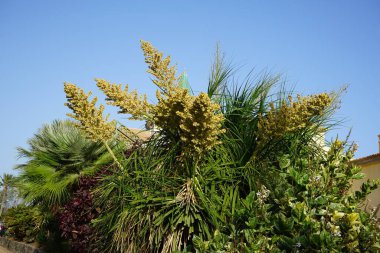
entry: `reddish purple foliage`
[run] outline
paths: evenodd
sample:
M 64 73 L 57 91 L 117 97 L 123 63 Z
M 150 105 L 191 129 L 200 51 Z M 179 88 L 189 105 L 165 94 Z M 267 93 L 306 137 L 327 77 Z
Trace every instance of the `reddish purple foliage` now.
M 71 252 L 79 253 L 88 252 L 97 252 L 93 249 L 91 249 L 91 243 L 96 237 L 95 231 L 93 229 L 90 224 L 92 219 L 96 218 L 100 214 L 100 209 L 94 206 L 91 191 L 98 183 L 102 174 L 107 174 L 107 170 L 102 170 L 94 176 L 88 177 L 80 177 L 78 188 L 74 191 L 73 196 L 69 202 L 65 205 L 64 205 L 59 214 L 59 227 L 64 238 L 70 240 Z
M 88 177 L 81 177 L 78 186 L 74 191 L 71 200 L 65 205 L 61 209 L 58 215 L 59 225 L 62 237 L 69 240 L 71 249 L 70 252 L 76 253 L 93 252 L 98 252 L 98 248 L 93 248 L 101 238 L 91 226 L 91 221 L 99 216 L 101 209 L 98 207 L 94 206 L 93 200 L 91 192 L 98 184 L 102 176 L 111 174 L 112 173 L 109 169 L 105 168 L 96 173 L 96 175 Z M 127 149 L 124 154 L 127 157 L 131 155 L 141 144 L 141 142 L 136 141 L 131 148 Z

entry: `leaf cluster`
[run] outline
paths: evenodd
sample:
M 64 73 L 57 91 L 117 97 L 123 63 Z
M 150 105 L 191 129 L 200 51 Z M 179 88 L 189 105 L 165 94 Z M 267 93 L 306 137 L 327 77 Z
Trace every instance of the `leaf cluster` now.
M 7 235 L 17 240 L 29 243 L 36 241 L 37 237 L 42 235 L 40 233 L 40 228 L 42 225 L 43 219 L 43 215 L 41 211 L 36 207 L 27 206 L 23 205 L 18 205 L 20 206 L 9 208 L 4 216 L 4 221 L 7 227 Z

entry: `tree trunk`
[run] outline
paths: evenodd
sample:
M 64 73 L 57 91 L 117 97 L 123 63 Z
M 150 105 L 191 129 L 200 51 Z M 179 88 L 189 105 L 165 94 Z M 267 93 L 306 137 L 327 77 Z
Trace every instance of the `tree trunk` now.
M 6 183 L 3 188 L 3 193 L 1 205 L 0 210 L 0 216 L 2 215 L 4 210 L 5 210 L 6 200 L 7 202 L 7 196 L 8 186 Z

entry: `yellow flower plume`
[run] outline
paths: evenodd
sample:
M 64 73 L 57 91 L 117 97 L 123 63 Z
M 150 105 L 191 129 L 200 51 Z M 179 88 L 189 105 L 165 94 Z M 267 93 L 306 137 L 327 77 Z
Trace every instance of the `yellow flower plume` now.
M 221 123 L 223 119 L 223 114 L 217 114 L 216 111 L 220 108 L 219 105 L 212 102 L 208 95 L 202 92 L 196 97 L 191 105 L 186 107 L 183 112 L 176 112 L 181 119 L 180 123 L 181 135 L 181 139 L 184 143 L 185 151 L 192 153 L 197 153 L 199 154 L 210 149 L 221 142 L 218 139 L 219 134 L 224 133 L 225 129 L 221 129 Z
M 138 95 L 137 91 L 128 91 L 128 85 L 123 89 L 121 84 L 114 84 L 102 79 L 96 79 L 96 83 L 99 89 L 103 91 L 106 96 L 107 104 L 119 107 L 120 109 L 119 113 L 127 114 L 131 115 L 130 119 L 139 120 L 148 120 L 154 123 L 166 137 L 175 142 L 180 141 L 184 152 L 196 153 L 199 154 L 210 149 L 215 145 L 219 143 L 217 136 L 225 131 L 221 129 L 223 118 L 222 114 L 218 111 L 219 105 L 212 102 L 208 96 L 204 93 L 194 96 L 190 95 L 188 90 L 180 85 L 176 76 L 176 67 L 170 65 L 171 60 L 169 55 L 164 58 L 162 53 L 153 47 L 149 42 L 141 41 L 141 47 L 144 53 L 145 61 L 148 65 L 147 72 L 153 75 L 153 83 L 160 89 L 155 93 L 159 102 L 155 105 L 148 103 L 146 95 Z M 70 83 L 65 83 L 65 90 L 68 101 L 66 104 L 74 113 L 69 115 L 80 122 L 79 127 L 87 132 L 91 139 L 105 141 L 111 137 L 115 130 L 116 126 L 114 121 L 107 123 L 108 116 L 103 120 L 103 114 L 104 107 L 101 105 L 98 110 L 95 106 L 97 100 L 95 97 L 91 102 L 87 101 L 92 93 L 85 94 L 83 90 Z
M 121 109 L 119 112 L 120 113 L 133 115 L 129 119 L 138 120 L 144 120 L 151 118 L 151 114 L 152 106 L 151 104 L 147 102 L 147 97 L 145 93 L 143 96 L 137 94 L 137 91 L 135 90 L 129 93 L 128 90 L 128 85 L 126 85 L 124 91 L 121 87 L 121 84 L 117 85 L 118 84 L 112 84 L 102 79 L 96 79 L 96 83 L 99 89 L 103 91 L 106 96 L 107 104 L 117 106 Z
M 155 78 L 152 82 L 161 89 L 164 93 L 168 93 L 177 86 L 176 79 L 176 70 L 175 66 L 169 66 L 171 60 L 170 55 L 163 59 L 163 54 L 156 49 L 148 42 L 141 40 L 141 47 L 144 53 L 145 58 L 145 62 L 148 64 L 148 68 L 147 72 L 153 75 Z
M 73 111 L 73 114 L 67 114 L 68 116 L 73 118 L 79 122 L 78 127 L 86 132 L 91 139 L 95 141 L 102 141 L 104 142 L 111 138 L 116 128 L 116 121 L 107 122 L 109 115 L 106 116 L 104 120 L 103 116 L 104 106 L 102 105 L 97 109 L 95 105 L 97 101 L 96 97 L 89 102 L 89 98 L 91 95 L 91 91 L 87 94 L 81 89 L 70 83 L 64 83 L 64 89 L 68 102 L 64 104 Z
M 271 109 L 265 117 L 261 117 L 258 126 L 259 138 L 262 142 L 269 138 L 270 139 L 281 137 L 286 133 L 294 132 L 312 124 L 313 117 L 321 116 L 332 103 L 333 99 L 326 93 L 322 93 L 320 94 L 303 97 L 299 95 L 297 97 L 297 102 L 293 102 L 291 95 L 288 99 L 289 103 L 283 101 L 278 109 L 271 103 Z

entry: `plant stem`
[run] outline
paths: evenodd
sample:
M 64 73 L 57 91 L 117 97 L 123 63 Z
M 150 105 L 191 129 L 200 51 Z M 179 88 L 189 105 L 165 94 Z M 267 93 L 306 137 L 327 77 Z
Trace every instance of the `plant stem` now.
M 103 141 L 103 143 L 107 149 L 111 156 L 114 160 L 118 167 L 123 171 L 124 171 L 124 169 L 120 162 L 119 162 L 111 148 L 109 146 L 107 142 L 105 141 Z

